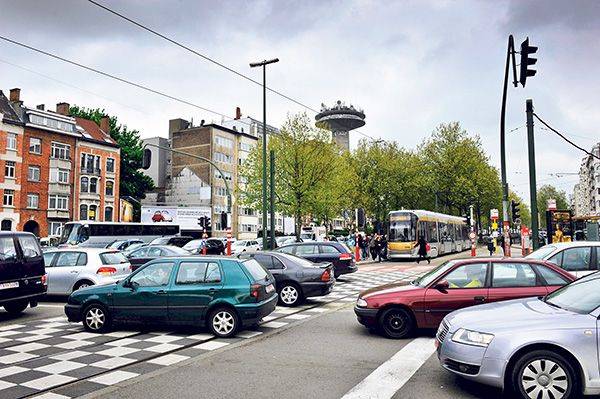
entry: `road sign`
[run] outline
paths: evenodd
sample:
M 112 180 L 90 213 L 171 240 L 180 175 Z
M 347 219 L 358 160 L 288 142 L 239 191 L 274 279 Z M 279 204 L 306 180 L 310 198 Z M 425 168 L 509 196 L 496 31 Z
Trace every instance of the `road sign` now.
M 499 213 L 498 209 L 491 209 L 490 212 L 491 219 L 498 219 L 499 215 Z
M 548 199 L 547 202 L 547 210 L 557 210 L 557 206 L 556 201 L 555 199 Z
M 492 224 L 492 228 L 493 230 L 497 230 L 498 229 L 498 225 L 497 222 L 494 221 Z
M 474 232 L 470 232 L 469 234 L 469 238 L 472 240 L 474 240 L 476 237 L 476 233 Z

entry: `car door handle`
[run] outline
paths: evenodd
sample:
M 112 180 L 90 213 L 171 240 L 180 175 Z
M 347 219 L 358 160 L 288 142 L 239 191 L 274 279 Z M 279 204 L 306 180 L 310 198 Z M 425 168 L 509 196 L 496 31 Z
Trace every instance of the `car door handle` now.
M 76 274 L 79 272 L 77 270 L 74 270 L 70 271 L 70 273 Z
M 208 290 L 211 294 L 212 293 L 216 292 L 216 289 L 215 288 L 211 288 Z
M 485 300 L 485 296 L 475 296 L 474 299 L 474 301 L 479 302 L 484 302 Z
M 165 295 L 167 292 L 164 290 L 160 290 L 156 292 L 158 295 Z

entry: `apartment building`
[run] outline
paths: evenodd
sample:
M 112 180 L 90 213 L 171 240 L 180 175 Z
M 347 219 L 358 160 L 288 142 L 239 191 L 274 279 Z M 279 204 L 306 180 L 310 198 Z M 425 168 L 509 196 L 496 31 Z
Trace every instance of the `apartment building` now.
M 597 157 L 600 157 L 600 142 L 592 147 L 591 153 L 595 155 L 595 157 L 588 155 L 582 160 L 579 172 L 579 181 L 574 187 L 573 198 L 574 212 L 576 216 L 591 216 L 600 215 L 600 161 Z
M 12 109 L 22 127 L 22 139 L 17 141 L 14 160 L 5 160 L 4 180 L 11 182 L 15 187 L 2 186 L 5 204 L 12 204 L 11 211 L 19 215 L 11 229 L 31 232 L 39 236 L 55 235 L 60 234 L 63 224 L 72 220 L 118 220 L 118 198 L 120 150 L 108 133 L 108 118 L 103 119 L 104 130 L 93 121 L 69 116 L 69 103 L 58 103 L 55 111 L 46 110 L 43 104 L 31 109 L 22 103 L 19 89 L 12 89 L 8 103 L 4 102 L 3 107 Z

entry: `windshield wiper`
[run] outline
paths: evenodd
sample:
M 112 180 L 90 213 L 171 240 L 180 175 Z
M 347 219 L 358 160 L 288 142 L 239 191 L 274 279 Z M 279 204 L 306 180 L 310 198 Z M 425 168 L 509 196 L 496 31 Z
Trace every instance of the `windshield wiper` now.
M 558 309 L 565 310 L 560 306 L 555 304 L 547 300 L 544 300 L 545 303 L 549 305 Z

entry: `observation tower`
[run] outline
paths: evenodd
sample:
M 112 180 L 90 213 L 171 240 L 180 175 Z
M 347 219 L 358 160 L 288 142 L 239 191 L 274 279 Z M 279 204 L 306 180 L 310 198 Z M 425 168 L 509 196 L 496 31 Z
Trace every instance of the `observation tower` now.
M 349 150 L 349 131 L 365 126 L 365 115 L 363 110 L 356 108 L 352 105 L 347 106 L 339 99 L 333 107 L 328 107 L 324 104 L 321 104 L 321 109 L 320 113 L 316 115 L 316 126 L 328 130 L 332 132 L 332 138 L 339 147 L 345 150 Z

